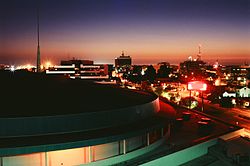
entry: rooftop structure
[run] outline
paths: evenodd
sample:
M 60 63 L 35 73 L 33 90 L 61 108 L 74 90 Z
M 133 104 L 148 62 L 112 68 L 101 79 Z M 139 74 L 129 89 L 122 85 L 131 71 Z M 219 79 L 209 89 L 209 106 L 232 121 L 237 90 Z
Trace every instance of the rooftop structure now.
M 71 59 L 73 60 L 61 61 L 61 64 L 62 66 L 66 65 L 70 65 L 74 64 L 75 66 L 79 68 L 81 64 L 82 65 L 94 65 L 94 62 L 91 60 L 83 60 Z
M 61 77 L 54 77 L 40 74 L 28 73 L 20 75 L 17 72 L 10 76 L 9 73 L 0 76 L 5 78 L 2 85 L 6 88 L 2 92 L 3 96 L 1 108 L 7 111 L 1 111 L 0 116 L 0 160 L 2 166 L 13 165 L 52 165 L 71 165 L 90 164 L 109 165 L 128 160 L 158 147 L 163 143 L 168 132 L 168 123 L 156 114 L 159 110 L 159 102 L 157 96 L 149 93 L 132 91 L 104 85 L 98 85 L 88 81 L 65 79 Z M 37 92 L 39 96 L 33 97 L 33 92 Z M 39 90 L 35 87 L 39 83 Z
M 82 79 L 93 79 L 97 80 L 102 79 L 108 79 L 111 74 L 111 69 L 110 65 L 106 64 L 100 65 L 102 64 L 96 65 L 95 65 L 93 61 L 89 60 L 78 60 L 72 59 L 74 60 L 62 61 L 61 60 L 61 65 L 57 66 L 50 67 L 50 68 L 46 70 L 46 74 L 55 74 L 68 75 L 70 78 L 75 79 L 77 78 Z
M 130 66 L 132 63 L 131 57 L 129 56 L 125 56 L 124 52 L 122 50 L 122 52 L 121 56 L 117 57 L 115 60 L 115 67 L 119 67 Z
M 217 143 L 209 148 L 207 153 L 204 155 L 188 162 L 182 165 L 185 166 L 196 166 L 207 165 L 211 166 L 216 165 L 236 165 L 249 166 L 250 164 L 250 150 L 249 152 L 250 146 L 250 141 L 249 137 L 248 137 L 237 135 L 237 136 L 230 139 L 220 138 L 219 139 Z

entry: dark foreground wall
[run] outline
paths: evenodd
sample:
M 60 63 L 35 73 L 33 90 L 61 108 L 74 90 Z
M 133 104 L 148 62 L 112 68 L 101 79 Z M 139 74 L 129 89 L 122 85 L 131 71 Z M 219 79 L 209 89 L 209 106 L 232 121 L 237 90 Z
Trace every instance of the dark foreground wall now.
M 105 111 L 91 112 L 76 114 L 67 115 L 49 116 L 26 117 L 8 118 L 0 118 L 0 137 L 14 137 L 37 135 L 50 134 L 65 133 L 69 133 L 79 131 L 85 131 L 106 128 L 117 125 L 121 125 L 130 123 L 135 122 L 142 119 L 147 118 L 153 115 L 159 111 L 159 102 L 158 98 L 147 103 L 130 107 L 109 110 Z

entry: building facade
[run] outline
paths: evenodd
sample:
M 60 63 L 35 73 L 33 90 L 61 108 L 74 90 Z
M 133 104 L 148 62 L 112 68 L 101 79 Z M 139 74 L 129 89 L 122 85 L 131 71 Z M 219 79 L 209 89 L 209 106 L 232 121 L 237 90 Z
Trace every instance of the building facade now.
M 122 52 L 122 55 L 116 58 L 115 61 L 115 67 L 118 67 L 131 66 L 132 62 L 132 60 L 130 56 L 126 56 L 125 57 L 124 52 Z
M 77 78 L 82 79 L 107 79 L 111 76 L 111 72 L 112 68 L 107 64 L 99 64 L 97 65 L 92 62 L 94 61 L 86 60 L 71 60 L 67 61 L 61 61 L 61 65 L 57 66 L 50 67 L 50 68 L 46 70 L 46 74 L 61 74 L 68 75 L 70 78 L 75 79 Z

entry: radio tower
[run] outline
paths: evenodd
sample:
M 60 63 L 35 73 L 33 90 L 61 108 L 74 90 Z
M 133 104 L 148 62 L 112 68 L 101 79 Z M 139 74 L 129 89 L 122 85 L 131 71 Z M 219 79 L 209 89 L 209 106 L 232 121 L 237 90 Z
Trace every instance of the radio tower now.
M 37 72 L 41 72 L 41 68 L 40 53 L 40 43 L 39 28 L 39 7 L 37 7 Z
M 201 60 L 201 44 L 199 44 L 198 47 L 199 51 L 197 57 L 198 57 L 197 60 Z

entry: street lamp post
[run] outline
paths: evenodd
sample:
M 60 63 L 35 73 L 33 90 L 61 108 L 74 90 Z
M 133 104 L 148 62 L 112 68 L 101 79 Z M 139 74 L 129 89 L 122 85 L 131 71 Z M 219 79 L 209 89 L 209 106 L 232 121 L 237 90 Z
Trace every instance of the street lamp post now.
M 192 100 L 191 99 L 191 90 L 189 90 L 190 94 L 189 92 L 189 109 L 191 109 Z
M 202 104 L 201 111 L 204 112 L 204 104 L 203 91 L 201 91 Z

